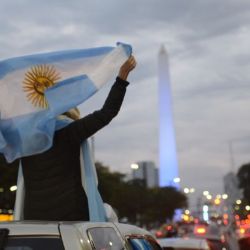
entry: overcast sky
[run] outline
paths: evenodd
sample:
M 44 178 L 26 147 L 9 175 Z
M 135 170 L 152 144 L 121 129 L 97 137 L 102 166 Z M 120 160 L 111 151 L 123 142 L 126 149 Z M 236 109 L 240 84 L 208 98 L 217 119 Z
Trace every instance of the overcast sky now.
M 112 169 L 125 173 L 130 172 L 130 163 L 147 160 L 154 161 L 158 166 L 158 88 L 157 63 L 160 46 L 164 43 L 169 56 L 173 105 L 173 113 L 175 126 L 178 161 L 182 187 L 194 187 L 199 192 L 207 189 L 215 194 L 222 192 L 222 177 L 234 167 L 235 172 L 242 163 L 250 162 L 250 2 L 246 0 L 211 0 L 207 1 L 197 0 L 138 0 L 128 0 L 124 1 L 114 0 L 101 1 L 93 0 L 86 1 L 82 0 L 0 0 L 0 59 L 26 54 L 74 48 L 85 48 L 101 46 L 114 46 L 119 41 L 131 44 L 138 63 L 137 67 L 129 77 L 130 83 L 125 100 L 119 115 L 106 127 L 95 135 L 95 158 Z M 80 108 L 83 116 L 101 107 L 112 84 L 112 81 Z M 229 146 L 230 142 L 232 146 L 232 160 L 230 160 Z

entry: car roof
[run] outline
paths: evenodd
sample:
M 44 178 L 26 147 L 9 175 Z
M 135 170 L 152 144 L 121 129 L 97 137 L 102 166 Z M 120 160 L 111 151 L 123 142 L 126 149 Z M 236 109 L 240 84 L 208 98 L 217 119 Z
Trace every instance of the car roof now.
M 58 224 L 58 222 L 45 222 L 19 221 L 13 221 L 9 222 L 1 222 L 0 225 L 0 229 L 7 228 L 10 230 L 9 235 L 56 235 L 54 236 L 59 235 Z
M 12 221 L 8 222 L 0 222 L 0 229 L 7 228 L 12 232 L 16 232 L 11 234 L 48 234 L 46 235 L 53 234 L 58 235 L 59 233 L 58 227 L 63 225 L 70 226 L 80 229 L 83 229 L 95 227 L 104 227 L 113 226 L 113 224 L 109 222 L 92 222 L 72 221 Z
M 7 228 L 10 230 L 9 235 L 55 235 L 55 236 L 60 234 L 59 230 L 59 226 L 73 227 L 78 230 L 82 232 L 90 228 L 99 227 L 112 227 L 119 231 L 123 236 L 132 235 L 149 235 L 154 236 L 148 231 L 133 225 L 120 223 L 102 222 L 96 222 L 68 221 L 12 221 L 10 222 L 0 222 L 0 229 Z
M 158 239 L 158 243 L 163 247 L 170 247 L 185 248 L 200 249 L 204 249 L 209 250 L 209 247 L 205 239 L 201 239 L 185 238 L 180 238 L 176 237 L 178 238 L 164 238 Z

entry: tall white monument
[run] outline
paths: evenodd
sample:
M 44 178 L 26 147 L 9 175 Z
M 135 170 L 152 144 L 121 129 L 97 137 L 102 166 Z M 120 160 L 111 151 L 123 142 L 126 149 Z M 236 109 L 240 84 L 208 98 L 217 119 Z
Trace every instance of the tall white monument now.
M 171 88 L 170 84 L 169 67 L 168 58 L 166 50 L 164 46 L 162 45 L 159 52 L 158 67 L 159 85 L 158 83 L 159 95 L 159 117 L 160 121 L 159 132 L 159 184 L 161 187 L 168 186 L 172 186 L 179 187 L 177 155 L 176 150 L 176 146 L 174 124 L 173 120 L 172 107 Z

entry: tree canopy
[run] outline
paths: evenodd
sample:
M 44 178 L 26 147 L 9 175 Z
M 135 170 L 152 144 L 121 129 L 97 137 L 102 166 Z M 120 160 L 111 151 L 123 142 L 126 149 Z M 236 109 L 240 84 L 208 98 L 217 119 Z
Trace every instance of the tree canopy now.
M 242 189 L 243 198 L 240 205 L 238 210 L 237 213 L 238 214 L 242 217 L 240 218 L 247 218 L 248 214 L 248 211 L 246 211 L 245 206 L 250 204 L 250 163 L 245 163 L 247 164 L 243 164 L 239 169 L 237 173 L 237 176 L 239 184 L 238 185 L 240 189 Z
M 162 224 L 168 219 L 172 219 L 176 209 L 187 207 L 187 199 L 184 194 L 173 187 L 155 188 L 147 188 L 144 181 L 138 179 L 129 181 L 125 181 L 125 175 L 117 172 L 110 172 L 108 167 L 103 166 L 99 161 L 96 164 L 99 182 L 99 189 L 104 201 L 112 206 L 116 211 L 119 218 L 126 218 L 131 223 L 149 227 L 155 224 Z
M 250 205 L 250 163 L 249 163 L 242 165 L 239 169 L 237 175 L 239 182 L 239 188 L 243 189 L 243 195 L 244 197 L 248 202 Z

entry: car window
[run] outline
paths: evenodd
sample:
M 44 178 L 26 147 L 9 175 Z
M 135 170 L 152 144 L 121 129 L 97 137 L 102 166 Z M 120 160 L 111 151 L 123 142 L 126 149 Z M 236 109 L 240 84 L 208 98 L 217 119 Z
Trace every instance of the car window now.
M 162 248 L 153 237 L 149 236 L 143 236 L 129 235 L 131 236 L 127 236 L 127 240 L 130 246 L 133 250 L 140 250 L 144 249 L 149 250 L 162 250 Z
M 97 228 L 92 228 L 87 230 L 88 235 L 90 239 L 93 243 L 94 247 L 94 249 L 99 250 L 120 250 L 124 249 L 123 243 L 121 238 L 119 237 L 117 233 L 113 228 L 109 227 L 99 227 L 101 228 L 95 227 Z
M 133 250 L 156 250 L 153 247 L 146 239 L 142 238 L 128 238 L 128 241 L 131 246 Z
M 43 237 L 45 236 L 37 237 L 32 237 L 22 236 L 14 237 L 10 236 L 7 240 L 4 250 L 53 250 L 64 250 L 64 247 L 62 241 L 60 237 Z
M 162 250 L 161 246 L 159 245 L 155 239 L 150 236 L 145 238 L 147 239 L 147 240 L 152 247 L 153 250 Z
M 162 248 L 155 242 L 154 241 L 143 238 L 136 238 L 132 237 L 134 238 L 128 238 L 128 241 L 133 250 L 161 250 Z

